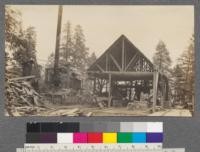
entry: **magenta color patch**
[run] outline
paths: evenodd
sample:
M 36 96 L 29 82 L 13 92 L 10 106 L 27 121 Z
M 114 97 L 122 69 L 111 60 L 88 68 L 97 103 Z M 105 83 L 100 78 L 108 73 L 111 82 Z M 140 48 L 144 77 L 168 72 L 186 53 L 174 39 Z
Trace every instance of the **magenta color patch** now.
M 73 142 L 76 143 L 87 143 L 87 133 L 74 133 L 73 136 Z

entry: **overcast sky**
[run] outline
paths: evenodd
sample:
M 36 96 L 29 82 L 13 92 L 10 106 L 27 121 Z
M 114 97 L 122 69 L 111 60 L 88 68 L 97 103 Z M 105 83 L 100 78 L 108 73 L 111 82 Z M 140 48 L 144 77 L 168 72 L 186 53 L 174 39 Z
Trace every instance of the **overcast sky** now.
M 65 5 L 63 8 L 63 15 L 62 24 L 65 24 L 68 20 L 72 23 L 72 27 L 78 24 L 82 25 L 86 39 L 86 46 L 90 48 L 90 53 L 94 51 L 98 57 L 122 34 L 123 34 L 136 46 L 151 60 L 157 44 L 159 40 L 163 40 L 166 44 L 173 62 L 176 62 L 176 60 L 187 47 L 189 42 L 189 40 L 194 32 L 194 10 L 193 6 L 140 6 L 136 5 L 128 6 L 117 6 L 75 5 Z M 33 26 L 36 28 L 37 36 L 37 57 L 40 63 L 44 65 L 50 53 L 55 51 L 55 43 L 57 19 L 58 6 L 54 5 L 16 5 L 11 7 L 19 9 L 22 13 L 23 26 L 25 28 L 29 26 Z

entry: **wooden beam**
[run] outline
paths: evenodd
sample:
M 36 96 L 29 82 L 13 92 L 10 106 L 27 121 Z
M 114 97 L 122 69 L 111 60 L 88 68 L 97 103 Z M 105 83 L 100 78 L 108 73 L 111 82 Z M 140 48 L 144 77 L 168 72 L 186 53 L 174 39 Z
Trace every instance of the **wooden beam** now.
M 106 71 L 108 71 L 108 54 L 106 54 Z
M 152 109 L 154 113 L 155 111 L 155 110 L 157 99 L 158 83 L 159 73 L 158 71 L 154 71 L 153 76 L 153 106 Z
M 31 79 L 35 78 L 35 75 L 31 75 L 31 76 L 20 77 L 9 79 L 9 81 L 18 81 L 27 79 Z
M 135 59 L 137 57 L 138 53 L 136 53 L 132 58 L 126 67 L 125 71 L 127 71 L 129 67 Z
M 112 97 L 111 93 L 112 89 L 111 91 L 112 88 L 111 83 L 112 81 L 111 74 L 109 74 L 109 86 L 108 90 L 109 88 L 108 93 L 108 107 L 112 106 L 111 105 Z
M 113 61 L 117 67 L 119 71 L 122 71 L 122 69 L 114 57 L 110 54 L 110 56 Z
M 122 64 L 121 68 L 122 66 L 122 71 L 124 71 L 125 67 L 125 55 L 124 42 L 124 36 L 122 39 Z
M 98 64 L 95 65 L 102 71 L 100 72 L 104 72 L 104 69 Z

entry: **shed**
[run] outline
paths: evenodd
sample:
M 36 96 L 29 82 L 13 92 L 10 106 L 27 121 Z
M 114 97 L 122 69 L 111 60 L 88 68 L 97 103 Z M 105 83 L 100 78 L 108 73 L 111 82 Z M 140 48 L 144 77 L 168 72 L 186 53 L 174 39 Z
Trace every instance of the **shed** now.
M 116 91 L 114 90 L 119 90 L 123 87 L 127 94 L 128 92 L 130 97 L 132 88 L 136 90 L 140 89 L 139 93 L 146 90 L 147 92 L 150 88 L 154 89 L 152 94 L 153 98 L 153 111 L 157 103 L 158 91 L 159 90 L 161 91 L 162 99 L 161 105 L 163 106 L 164 102 L 168 100 L 168 80 L 166 76 L 157 70 L 151 61 L 126 37 L 127 36 L 122 35 L 93 63 L 88 69 L 87 72 L 90 78 L 93 82 L 93 92 L 100 96 L 107 93 L 108 101 L 108 106 L 111 106 L 112 100 Z M 101 91 L 106 90 L 105 93 Z M 122 93 L 122 88 L 121 91 Z

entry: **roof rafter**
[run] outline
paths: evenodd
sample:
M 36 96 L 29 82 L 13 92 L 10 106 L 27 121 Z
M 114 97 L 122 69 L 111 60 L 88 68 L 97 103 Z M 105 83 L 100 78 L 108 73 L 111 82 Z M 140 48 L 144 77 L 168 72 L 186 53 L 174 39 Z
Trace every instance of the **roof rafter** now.
M 104 72 L 104 69 L 98 64 L 95 65 L 100 69 L 101 72 Z
M 126 67 L 126 72 L 129 67 L 131 65 L 138 55 L 138 53 L 136 53 L 132 58 Z
M 120 71 L 122 71 L 122 69 L 116 60 L 112 55 L 113 54 L 109 54 L 110 57 L 115 64 L 119 70 Z

